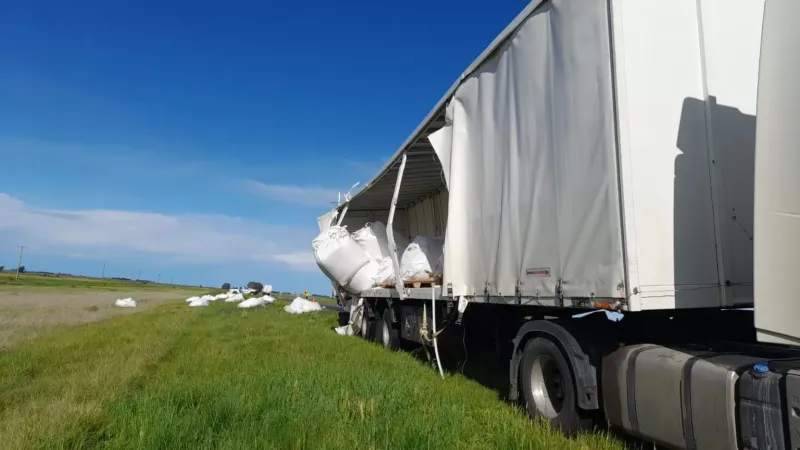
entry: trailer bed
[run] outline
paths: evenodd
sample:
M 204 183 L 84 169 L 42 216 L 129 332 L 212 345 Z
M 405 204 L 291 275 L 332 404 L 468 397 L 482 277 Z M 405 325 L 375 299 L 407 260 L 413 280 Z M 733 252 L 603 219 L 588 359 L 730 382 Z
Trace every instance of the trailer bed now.
M 479 296 L 469 297 L 470 303 L 484 303 L 529 306 L 564 307 L 569 307 L 580 308 L 591 307 L 591 302 L 587 299 L 576 299 L 566 298 L 562 299 L 554 298 L 540 298 L 524 296 L 520 297 L 514 296 L 508 296 L 490 295 L 488 296 Z M 434 289 L 433 299 L 436 301 L 457 301 L 457 299 L 442 293 L 442 286 L 435 286 L 432 288 L 428 287 L 424 288 L 405 288 L 405 299 L 431 301 L 432 297 L 430 289 Z M 370 298 L 393 299 L 399 300 L 400 296 L 395 288 L 379 288 L 368 289 L 361 292 L 360 296 L 364 298 Z

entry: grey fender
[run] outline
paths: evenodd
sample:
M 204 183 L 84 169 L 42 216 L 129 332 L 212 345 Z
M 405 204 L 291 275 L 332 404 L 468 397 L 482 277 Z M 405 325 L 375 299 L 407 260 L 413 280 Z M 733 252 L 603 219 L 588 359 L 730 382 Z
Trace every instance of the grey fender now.
M 533 335 L 545 337 L 551 339 L 563 349 L 568 360 L 572 367 L 575 380 L 577 401 L 580 408 L 584 410 L 599 410 L 599 395 L 597 381 L 597 371 L 589 357 L 583 350 L 573 335 L 566 329 L 557 323 L 545 320 L 536 320 L 524 324 L 519 330 L 513 341 L 514 347 L 510 367 L 510 385 L 509 396 L 510 400 L 515 401 L 519 398 L 519 389 L 518 384 L 521 358 L 523 349 L 519 346 Z

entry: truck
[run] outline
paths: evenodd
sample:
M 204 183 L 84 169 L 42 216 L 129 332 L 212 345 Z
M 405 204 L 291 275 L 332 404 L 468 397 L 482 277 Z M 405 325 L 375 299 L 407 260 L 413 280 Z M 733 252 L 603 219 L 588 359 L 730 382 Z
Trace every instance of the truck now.
M 444 237 L 442 282 L 415 288 L 398 275 L 393 287 L 376 287 L 353 294 L 335 286 L 342 305 L 361 305 L 360 335 L 393 349 L 406 340 L 435 347 L 441 328 L 464 326 L 482 329 L 508 367 L 508 400 L 520 402 L 531 417 L 542 417 L 568 434 L 606 425 L 670 449 L 798 449 L 800 439 L 800 299 L 788 282 L 800 272 L 800 128 L 796 123 L 800 113 L 800 3 L 795 0 L 533 0 L 459 78 L 372 180 L 318 221 L 321 229 L 338 224 L 352 230 L 374 221 L 385 222 L 395 273 L 400 274 L 394 235 Z

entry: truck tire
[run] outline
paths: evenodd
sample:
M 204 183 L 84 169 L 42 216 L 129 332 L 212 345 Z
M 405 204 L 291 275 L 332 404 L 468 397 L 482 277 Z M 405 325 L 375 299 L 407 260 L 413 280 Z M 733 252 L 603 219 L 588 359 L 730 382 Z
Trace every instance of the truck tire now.
M 363 339 L 370 341 L 374 339 L 375 333 L 375 320 L 374 309 L 369 301 L 365 301 L 363 304 L 363 317 L 361 323 L 361 327 L 360 334 Z
M 528 341 L 523 352 L 520 376 L 527 412 L 531 418 L 541 417 L 549 421 L 551 425 L 561 430 L 568 435 L 574 435 L 587 428 L 591 425 L 591 420 L 584 419 L 577 404 L 575 384 L 571 368 L 558 346 L 553 342 L 545 338 L 537 337 Z
M 391 312 L 388 306 L 383 308 L 379 317 L 377 318 L 375 328 L 375 340 L 388 349 L 392 350 L 396 350 L 400 348 L 400 341 L 399 330 L 393 326 L 391 318 Z

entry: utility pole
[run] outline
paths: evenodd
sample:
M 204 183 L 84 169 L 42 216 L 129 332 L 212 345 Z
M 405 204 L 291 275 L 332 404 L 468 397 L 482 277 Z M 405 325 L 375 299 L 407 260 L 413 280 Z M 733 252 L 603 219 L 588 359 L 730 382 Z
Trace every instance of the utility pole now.
M 141 274 L 141 269 L 138 269 L 138 272 L 136 280 L 138 280 L 136 281 L 140 280 Z
M 101 278 L 105 279 L 105 265 L 106 267 L 105 262 L 103 265 Z
M 160 281 L 160 271 L 157 275 L 157 283 L 161 282 Z
M 24 245 L 18 245 L 19 249 L 20 249 L 19 253 L 18 264 L 17 266 L 15 278 L 18 279 L 22 262 L 23 253 L 24 249 L 28 246 Z

